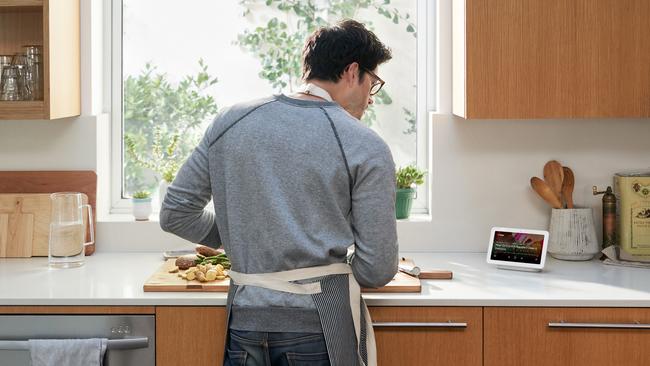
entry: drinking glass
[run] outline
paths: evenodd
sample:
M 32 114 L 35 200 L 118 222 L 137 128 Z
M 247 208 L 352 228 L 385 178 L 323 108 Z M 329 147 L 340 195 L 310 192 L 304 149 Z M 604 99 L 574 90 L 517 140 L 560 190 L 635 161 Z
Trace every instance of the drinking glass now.
M 17 67 L 14 65 L 9 65 L 2 68 L 2 83 L 0 86 L 0 100 L 7 101 L 15 101 L 20 100 L 21 97 L 19 88 L 18 73 Z

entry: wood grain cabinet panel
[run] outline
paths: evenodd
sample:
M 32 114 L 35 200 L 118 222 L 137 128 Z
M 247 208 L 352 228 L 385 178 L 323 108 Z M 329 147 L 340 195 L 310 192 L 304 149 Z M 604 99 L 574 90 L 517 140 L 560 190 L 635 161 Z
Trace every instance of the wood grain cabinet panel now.
M 650 309 L 643 308 L 499 308 L 486 307 L 484 311 L 484 366 L 546 366 L 557 365 L 586 366 L 607 366 L 616 365 L 635 366 L 648 365 L 650 361 L 650 329 L 643 329 L 643 324 L 650 325 Z
M 221 365 L 223 361 L 225 341 L 226 312 L 225 307 L 165 307 L 161 306 L 156 308 L 156 366 L 176 366 L 180 365 L 207 366 Z
M 24 45 L 41 45 L 43 54 L 41 58 L 43 87 L 42 99 L 33 101 L 0 101 L 0 119 L 20 120 L 25 119 L 55 119 L 80 115 L 81 106 L 80 61 L 80 0 L 0 0 L 0 55 L 12 55 L 24 52 Z
M 454 114 L 467 118 L 573 118 L 650 117 L 650 1 L 644 0 L 454 0 Z
M 482 366 L 482 307 L 373 307 L 369 309 L 373 320 L 377 344 L 378 362 L 380 366 L 398 365 L 455 366 Z M 466 327 L 452 327 L 460 323 L 466 323 Z M 418 326 L 430 323 L 432 326 Z M 435 323 L 449 323 L 447 325 Z

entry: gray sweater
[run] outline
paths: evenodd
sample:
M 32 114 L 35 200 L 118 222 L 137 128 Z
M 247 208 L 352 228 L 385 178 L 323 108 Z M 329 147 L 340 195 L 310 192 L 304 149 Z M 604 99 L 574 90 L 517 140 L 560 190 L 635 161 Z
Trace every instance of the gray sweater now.
M 265 273 L 345 262 L 348 247 L 354 245 L 355 253 L 351 261 L 354 276 L 362 287 L 380 287 L 390 281 L 397 271 L 398 255 L 395 213 L 395 166 L 388 146 L 375 132 L 361 124 L 336 103 L 301 100 L 278 95 L 273 97 L 233 106 L 223 111 L 208 128 L 202 140 L 179 171 L 164 200 L 160 215 L 160 224 L 163 229 L 190 241 L 214 247 L 223 246 L 231 261 L 233 270 L 245 273 Z M 230 325 L 232 329 L 259 331 L 321 332 L 320 322 L 311 296 L 291 294 L 249 286 L 240 286 L 234 297 Z M 214 212 L 205 208 L 211 198 L 214 204 Z

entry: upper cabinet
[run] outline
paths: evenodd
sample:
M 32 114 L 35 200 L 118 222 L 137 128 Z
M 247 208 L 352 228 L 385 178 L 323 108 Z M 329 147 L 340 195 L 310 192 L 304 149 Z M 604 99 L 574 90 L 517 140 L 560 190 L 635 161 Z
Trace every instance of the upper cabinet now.
M 581 118 L 650 117 L 650 16 L 650 0 L 453 0 L 453 114 L 467 118 L 521 119 L 544 118 Z
M 0 119 L 54 119 L 80 115 L 80 33 L 79 0 L 0 0 L 0 56 L 1 67 L 0 82 Z M 5 65 L 12 62 L 14 67 Z M 26 48 L 30 45 L 39 47 Z M 5 72 L 7 68 L 13 69 Z

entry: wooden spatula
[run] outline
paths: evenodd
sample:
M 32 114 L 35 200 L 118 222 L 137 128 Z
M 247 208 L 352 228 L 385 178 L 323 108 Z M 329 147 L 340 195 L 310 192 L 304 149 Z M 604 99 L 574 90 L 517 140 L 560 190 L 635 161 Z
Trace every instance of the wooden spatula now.
M 566 201 L 567 208 L 573 208 L 574 206 L 572 196 L 573 191 L 575 182 L 574 175 L 571 169 L 567 167 L 563 167 L 564 178 L 562 185 L 562 196 L 565 203 Z
M 559 198 L 545 182 L 541 179 L 537 177 L 532 177 L 530 181 L 531 186 L 535 192 L 554 208 L 563 208 Z
M 562 166 L 559 162 L 555 160 L 551 160 L 545 164 L 543 171 L 544 180 L 549 187 L 559 200 L 561 200 L 562 187 L 562 183 L 564 178 L 564 174 Z

